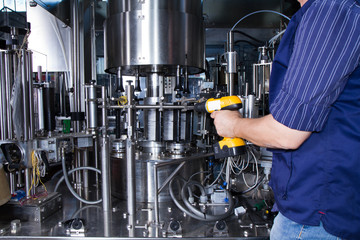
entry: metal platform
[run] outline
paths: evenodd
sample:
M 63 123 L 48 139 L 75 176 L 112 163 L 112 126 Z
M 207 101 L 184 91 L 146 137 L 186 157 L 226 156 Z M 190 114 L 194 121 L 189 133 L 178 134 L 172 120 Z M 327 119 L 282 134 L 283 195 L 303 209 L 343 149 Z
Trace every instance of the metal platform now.
M 126 211 L 126 201 L 121 201 L 114 199 L 113 204 L 112 212 L 104 214 L 101 205 L 85 205 L 81 204 L 68 194 L 63 187 L 62 199 L 63 207 L 59 209 L 56 213 L 40 221 L 30 218 L 16 221 L 16 216 L 11 217 L 12 208 L 1 208 L 2 216 L 7 216 L 7 219 L 2 219 L 0 223 L 0 237 L 3 239 L 79 239 L 84 237 L 87 239 L 126 239 L 130 238 L 137 239 L 153 239 L 176 238 L 191 239 L 189 238 L 206 239 L 268 239 L 270 231 L 271 222 L 265 220 L 257 213 L 251 211 L 237 217 L 234 215 L 220 222 L 202 222 L 191 218 L 182 212 L 171 202 L 160 203 L 160 224 L 156 225 L 155 222 L 154 204 L 137 204 L 136 219 L 136 226 L 133 230 L 128 228 L 128 219 Z M 96 191 L 90 193 L 92 196 L 100 193 Z

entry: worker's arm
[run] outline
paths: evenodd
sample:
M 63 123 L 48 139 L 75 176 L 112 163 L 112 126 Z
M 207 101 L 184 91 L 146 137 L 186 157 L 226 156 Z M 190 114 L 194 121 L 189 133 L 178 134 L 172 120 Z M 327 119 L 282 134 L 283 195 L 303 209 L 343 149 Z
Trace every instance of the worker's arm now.
M 235 111 L 216 111 L 211 114 L 211 117 L 214 118 L 214 123 L 219 135 L 225 137 L 239 137 L 247 140 L 259 146 L 272 148 L 285 149 L 297 149 L 311 134 L 311 132 L 294 130 L 276 121 L 271 114 L 261 118 L 253 119 L 242 118 L 239 112 Z

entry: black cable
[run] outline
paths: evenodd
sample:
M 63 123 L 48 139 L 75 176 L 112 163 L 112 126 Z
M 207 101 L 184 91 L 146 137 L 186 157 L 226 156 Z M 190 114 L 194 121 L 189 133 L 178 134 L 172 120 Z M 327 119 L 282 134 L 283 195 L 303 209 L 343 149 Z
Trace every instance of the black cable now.
M 241 43 L 246 43 L 257 48 L 261 45 L 257 45 L 249 41 L 245 40 L 238 40 L 233 43 L 236 45 L 238 45 L 236 44 L 243 42 Z
M 246 37 L 247 37 L 252 40 L 259 43 L 264 44 L 264 41 L 262 41 L 247 34 L 247 33 L 237 30 L 233 30 L 234 33 L 238 33 L 245 36 Z

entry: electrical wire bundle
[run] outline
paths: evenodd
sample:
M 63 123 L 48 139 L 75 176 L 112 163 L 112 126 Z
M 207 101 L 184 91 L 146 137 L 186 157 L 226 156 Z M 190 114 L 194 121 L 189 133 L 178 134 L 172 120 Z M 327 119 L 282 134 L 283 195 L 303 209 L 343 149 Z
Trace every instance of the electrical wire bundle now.
M 46 193 L 47 191 L 46 187 L 44 184 L 41 180 L 41 177 L 44 177 L 46 173 L 46 166 L 41 156 L 41 150 L 33 150 L 31 154 L 32 166 L 32 182 L 30 187 L 29 192 L 31 191 L 32 187 L 38 187 L 38 186 L 40 182 L 43 186 Z
M 246 156 L 242 155 L 242 156 L 231 157 L 225 158 L 221 166 L 221 170 L 220 171 L 215 179 L 208 187 L 211 187 L 217 183 L 221 177 L 224 181 L 227 189 L 230 190 L 230 179 L 231 175 L 241 176 L 246 187 L 248 188 L 243 191 L 239 194 L 244 194 L 249 192 L 258 188 L 263 181 L 264 177 L 260 177 L 260 173 L 259 169 L 258 160 L 259 157 L 257 156 L 256 149 L 252 146 L 248 145 L 247 147 Z M 252 186 L 247 182 L 245 177 L 246 173 L 245 171 L 249 168 L 251 162 L 254 162 L 254 169 L 256 172 L 256 176 L 255 182 Z

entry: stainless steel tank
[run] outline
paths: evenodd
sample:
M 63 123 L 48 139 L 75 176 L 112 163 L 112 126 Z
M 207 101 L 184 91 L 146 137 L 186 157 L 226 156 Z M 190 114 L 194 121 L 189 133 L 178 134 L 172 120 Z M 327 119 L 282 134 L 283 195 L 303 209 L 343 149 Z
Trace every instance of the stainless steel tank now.
M 108 5 L 108 16 L 105 26 L 105 68 L 108 73 L 116 73 L 118 67 L 122 67 L 124 75 L 133 75 L 136 71 L 150 73 L 155 69 L 162 72 L 167 75 L 175 74 L 177 66 L 188 67 L 189 74 L 195 74 L 203 71 L 204 67 L 204 34 L 202 10 L 202 0 L 145 0 L 141 1 L 137 0 L 109 0 Z
M 155 164 L 171 160 L 171 158 L 167 159 L 164 156 L 161 160 L 157 158 L 156 154 L 143 152 L 136 153 L 136 202 L 154 202 L 155 197 L 154 188 L 155 184 L 154 179 L 154 173 L 153 169 Z M 112 184 L 112 195 L 120 199 L 127 200 L 126 171 L 125 143 L 121 141 L 117 141 L 113 143 L 111 158 Z M 198 160 L 187 162 L 179 173 L 179 175 L 186 179 L 195 173 L 204 171 L 204 166 L 205 158 L 198 157 L 200 158 Z M 160 187 L 171 173 L 175 170 L 178 165 L 174 165 L 164 166 L 158 169 L 158 183 Z M 159 195 L 159 202 L 168 202 L 172 200 L 167 186 Z M 203 180 L 205 174 L 198 174 L 194 179 L 199 180 Z M 187 155 L 174 153 L 173 153 L 172 157 L 177 158 L 186 156 Z M 175 146 L 176 144 L 172 147 L 175 149 L 183 146 L 184 145 Z M 185 152 L 185 148 L 178 152 Z

